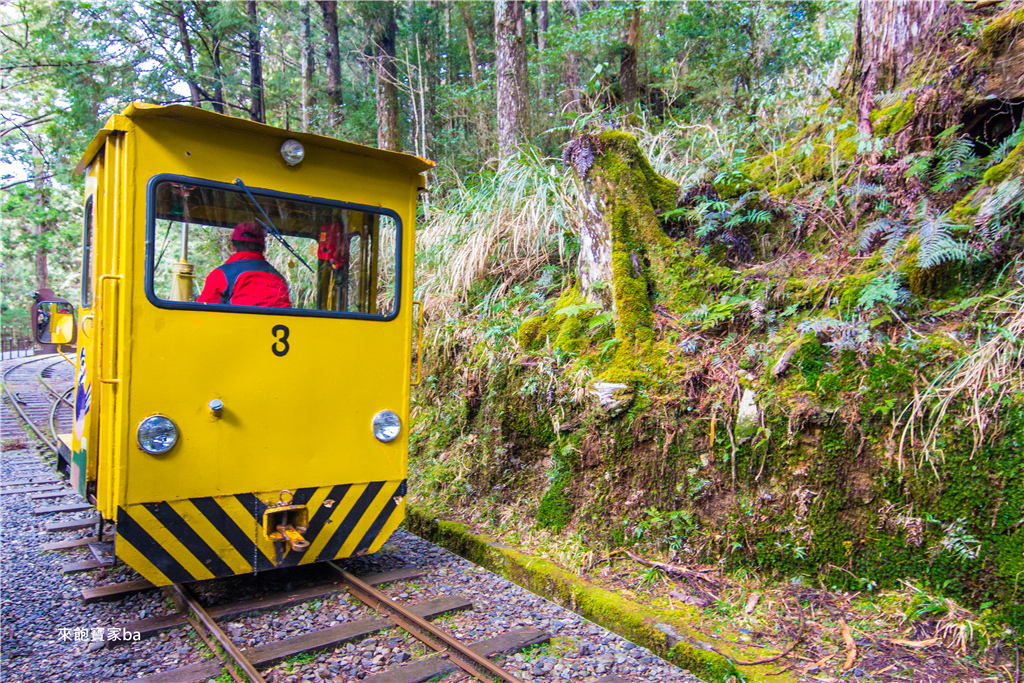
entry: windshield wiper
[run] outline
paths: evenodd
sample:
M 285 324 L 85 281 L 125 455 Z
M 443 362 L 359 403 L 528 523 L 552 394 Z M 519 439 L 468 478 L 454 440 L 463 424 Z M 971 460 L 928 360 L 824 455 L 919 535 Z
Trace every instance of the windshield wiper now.
M 265 222 L 256 217 L 254 217 L 259 224 L 276 239 L 296 258 L 312 273 L 315 273 L 314 269 L 300 256 L 284 238 L 272 223 L 269 217 L 263 208 L 255 199 L 252 194 L 244 183 L 240 178 L 236 178 L 236 183 L 245 193 L 248 198 L 264 217 Z

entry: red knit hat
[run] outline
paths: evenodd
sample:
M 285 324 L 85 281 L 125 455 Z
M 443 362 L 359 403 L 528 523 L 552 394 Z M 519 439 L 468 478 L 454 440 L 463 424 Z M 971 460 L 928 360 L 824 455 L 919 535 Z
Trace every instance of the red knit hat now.
M 232 241 L 252 242 L 264 247 L 265 245 L 265 235 L 262 227 L 253 223 L 240 223 L 234 227 L 231 237 Z

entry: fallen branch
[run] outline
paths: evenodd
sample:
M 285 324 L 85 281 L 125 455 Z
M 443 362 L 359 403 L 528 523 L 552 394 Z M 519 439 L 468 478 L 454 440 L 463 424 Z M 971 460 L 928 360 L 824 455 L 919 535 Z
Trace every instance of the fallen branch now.
M 852 668 L 857 657 L 857 648 L 850 629 L 843 619 L 839 619 L 839 623 L 843 639 L 846 645 L 847 651 L 847 655 L 846 660 L 842 668 L 843 671 L 847 671 Z
M 689 569 L 670 564 L 645 559 L 626 549 L 621 548 L 610 552 L 606 560 L 617 554 L 624 554 L 634 561 L 644 565 L 660 569 L 670 574 L 685 578 L 692 578 L 701 580 L 713 586 L 718 586 L 715 582 L 703 574 L 718 571 L 718 567 L 703 569 Z
M 940 640 L 938 637 L 929 639 L 914 641 L 898 639 L 894 639 L 888 640 L 891 644 L 918 649 L 925 648 L 939 644 Z

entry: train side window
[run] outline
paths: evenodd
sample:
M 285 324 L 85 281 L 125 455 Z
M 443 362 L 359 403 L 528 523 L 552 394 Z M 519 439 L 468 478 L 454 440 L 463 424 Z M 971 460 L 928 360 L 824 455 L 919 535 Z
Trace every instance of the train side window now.
M 82 266 L 81 295 L 81 308 L 90 308 L 92 303 L 92 278 L 94 262 L 93 247 L 94 233 L 93 198 L 91 194 L 86 200 L 84 211 Z
M 385 209 L 250 188 L 250 194 L 234 185 L 174 177 L 151 182 L 147 242 L 147 295 L 157 306 L 196 308 L 249 312 L 268 312 L 391 319 L 397 312 L 400 267 L 401 223 L 396 214 Z M 289 310 L 280 307 L 284 300 L 259 300 L 237 288 L 215 300 L 203 288 L 213 270 L 222 269 L 214 284 L 226 283 L 229 271 L 234 283 L 244 282 L 240 273 L 267 272 L 267 265 L 287 282 Z M 236 227 L 244 224 L 261 225 L 266 239 L 262 257 L 238 255 L 235 250 L 251 251 L 231 242 Z M 220 268 L 229 262 L 246 261 L 245 265 Z M 274 280 L 274 276 L 252 274 L 247 277 Z

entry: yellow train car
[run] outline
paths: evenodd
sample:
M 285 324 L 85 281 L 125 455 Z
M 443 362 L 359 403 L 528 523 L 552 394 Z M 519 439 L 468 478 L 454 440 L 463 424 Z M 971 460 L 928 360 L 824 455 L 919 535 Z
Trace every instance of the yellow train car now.
M 75 172 L 85 174 L 85 221 L 74 429 L 63 450 L 71 481 L 116 528 L 115 554 L 157 586 L 376 552 L 404 518 L 412 346 L 414 342 L 413 267 L 416 201 L 431 163 L 417 157 L 289 131 L 189 107 L 134 104 L 109 120 L 87 149 Z

